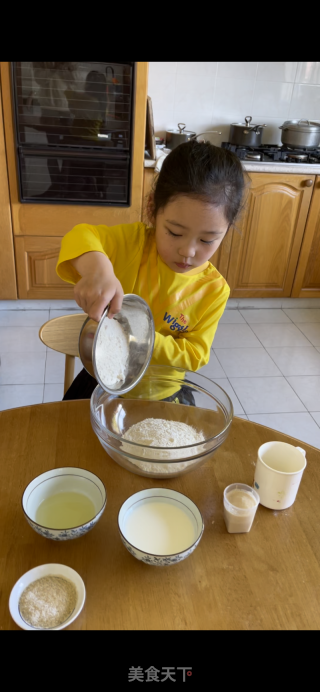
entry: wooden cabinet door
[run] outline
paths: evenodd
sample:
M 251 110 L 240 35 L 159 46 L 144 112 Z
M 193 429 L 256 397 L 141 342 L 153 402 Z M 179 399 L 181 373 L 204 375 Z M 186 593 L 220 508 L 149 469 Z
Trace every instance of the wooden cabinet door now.
M 57 237 L 21 236 L 14 236 L 17 269 L 18 285 L 18 295 L 20 299 L 74 299 L 73 285 L 67 283 L 61 280 L 56 271 L 56 266 L 58 259 L 60 248 L 62 238 Z
M 228 270 L 230 259 L 231 250 L 233 234 L 234 230 L 230 228 L 218 249 L 210 259 L 210 261 L 216 268 L 226 280 L 228 275 Z
M 286 297 L 290 296 L 306 223 L 315 177 L 306 175 L 269 173 L 250 173 L 251 185 L 243 218 L 238 227 L 233 229 L 227 280 L 231 290 L 231 297 Z M 308 181 L 312 180 L 311 187 Z
M 314 187 L 309 213 L 304 236 L 300 254 L 296 273 L 292 291 L 292 297 L 320 297 L 320 176 L 317 176 Z

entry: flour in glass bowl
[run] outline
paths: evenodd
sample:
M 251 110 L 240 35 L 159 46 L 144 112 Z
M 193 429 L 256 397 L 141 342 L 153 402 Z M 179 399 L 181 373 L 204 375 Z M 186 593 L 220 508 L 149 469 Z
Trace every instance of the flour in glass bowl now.
M 121 325 L 117 320 L 106 318 L 102 324 L 98 334 L 95 350 L 95 359 L 96 369 L 100 379 L 107 387 L 113 388 L 125 381 L 129 358 L 129 345 L 127 337 Z
M 136 454 L 147 459 L 173 460 L 182 455 L 175 449 L 169 449 L 183 446 L 194 445 L 205 440 L 203 433 L 196 430 L 191 426 L 182 422 L 160 419 L 148 418 L 133 425 L 122 435 L 122 439 L 142 445 L 133 449 L 123 441 L 121 446 L 122 450 Z M 194 461 L 188 461 L 172 463 L 164 463 L 158 464 L 130 458 L 130 462 L 144 471 L 156 473 L 175 473 L 194 463 Z M 183 456 L 191 456 L 194 452 L 187 449 L 183 451 Z M 165 447 L 165 449 L 157 450 L 154 449 L 149 451 L 147 447 Z

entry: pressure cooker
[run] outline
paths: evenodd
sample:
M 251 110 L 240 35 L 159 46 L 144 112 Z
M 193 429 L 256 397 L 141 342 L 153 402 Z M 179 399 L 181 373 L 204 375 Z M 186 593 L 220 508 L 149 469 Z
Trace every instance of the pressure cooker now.
M 257 147 L 261 145 L 262 135 L 262 128 L 266 127 L 266 124 L 260 125 L 251 124 L 252 118 L 251 116 L 245 116 L 245 123 L 234 123 L 230 125 L 229 139 L 229 143 L 236 145 L 241 146 Z
M 315 121 L 310 121 L 306 119 L 301 119 L 299 120 L 292 120 L 286 121 L 278 128 L 282 130 L 281 136 L 281 140 L 283 144 L 289 147 L 297 149 L 305 149 L 303 148 L 312 149 L 318 147 L 320 143 L 320 123 Z
M 171 150 L 177 147 L 182 143 L 195 139 L 199 136 L 211 133 L 221 134 L 221 132 L 215 131 L 210 131 L 202 132 L 198 134 L 196 132 L 190 131 L 185 130 L 186 126 L 184 123 L 178 123 L 177 130 L 174 129 L 166 131 L 166 147 Z

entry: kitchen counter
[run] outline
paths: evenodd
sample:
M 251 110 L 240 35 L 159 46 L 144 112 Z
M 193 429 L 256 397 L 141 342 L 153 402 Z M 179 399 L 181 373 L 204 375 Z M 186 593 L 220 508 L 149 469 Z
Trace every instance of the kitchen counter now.
M 150 159 L 144 159 L 144 167 L 147 168 L 154 168 L 156 164 L 156 160 Z
M 301 174 L 320 175 L 320 164 L 310 164 L 306 163 L 296 164 L 291 164 L 283 162 L 256 162 L 242 161 L 242 165 L 245 170 L 249 172 L 281 173 L 290 173 Z
M 287 173 L 306 174 L 315 175 L 320 175 L 320 164 L 293 164 L 278 162 L 256 162 L 242 161 L 243 169 L 249 172 Z M 144 167 L 154 168 L 156 165 L 156 160 L 144 159 Z

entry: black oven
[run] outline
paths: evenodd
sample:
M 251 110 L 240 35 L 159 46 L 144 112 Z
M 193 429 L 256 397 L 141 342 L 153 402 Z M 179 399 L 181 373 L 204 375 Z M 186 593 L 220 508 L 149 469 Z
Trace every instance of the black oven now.
M 135 78 L 135 62 L 12 62 L 11 69 L 15 123 L 15 137 L 20 197 L 22 203 L 69 204 L 86 204 L 120 206 L 130 206 Z

